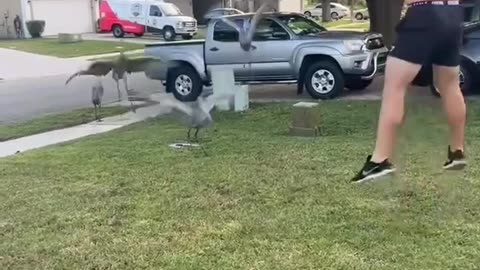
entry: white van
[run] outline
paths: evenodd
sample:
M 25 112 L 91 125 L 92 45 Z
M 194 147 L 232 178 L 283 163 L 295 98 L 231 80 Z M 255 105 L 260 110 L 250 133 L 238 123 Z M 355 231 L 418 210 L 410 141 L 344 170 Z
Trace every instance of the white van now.
M 101 6 L 102 20 L 109 21 L 108 25 L 125 25 L 121 28 L 127 33 L 130 28 L 133 32 L 143 28 L 146 32 L 163 34 L 164 40 L 174 40 L 178 34 L 185 39 L 191 39 L 197 32 L 197 22 L 195 18 L 189 16 L 185 16 L 175 4 L 166 2 L 162 0 L 104 0 L 104 5 Z M 141 26 L 134 30 L 135 27 L 126 24 L 131 24 Z M 140 36 L 142 33 L 134 33 Z

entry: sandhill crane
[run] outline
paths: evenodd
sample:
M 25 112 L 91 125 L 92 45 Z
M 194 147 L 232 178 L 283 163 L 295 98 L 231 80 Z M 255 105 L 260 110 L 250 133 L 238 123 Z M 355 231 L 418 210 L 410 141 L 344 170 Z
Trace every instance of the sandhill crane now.
M 117 89 L 119 96 L 119 100 L 121 100 L 121 96 L 119 86 L 119 80 L 123 79 L 125 84 L 125 88 L 128 96 L 129 89 L 127 83 L 127 74 L 135 73 L 140 72 L 145 72 L 147 69 L 155 67 L 154 65 L 160 65 L 160 61 L 158 59 L 147 57 L 127 58 L 123 52 L 120 52 L 120 56 L 115 59 L 111 60 L 98 60 L 93 62 L 86 70 L 82 70 L 70 76 L 67 80 L 65 84 L 67 85 L 72 79 L 78 76 L 86 75 L 90 75 L 99 77 L 106 76 L 112 70 L 112 78 L 116 81 L 117 85 Z M 135 109 L 131 100 L 131 110 L 135 113 Z
M 99 122 L 101 122 L 101 120 L 98 115 L 98 113 L 101 109 L 102 101 L 104 93 L 104 89 L 100 79 L 97 79 L 97 80 L 92 87 L 91 98 L 92 103 L 94 106 L 95 119 Z
M 242 49 L 246 51 L 257 48 L 251 44 L 258 24 L 263 17 L 266 9 L 268 5 L 268 1 L 265 1 L 261 6 L 256 12 L 250 22 L 250 23 L 241 28 L 235 23 L 229 19 L 225 17 L 221 17 L 221 20 L 236 30 L 239 34 L 239 42 Z
M 204 94 L 192 102 L 183 102 L 171 97 L 163 97 L 159 105 L 160 106 L 166 109 L 170 109 L 170 116 L 188 128 L 187 137 L 189 141 L 191 138 L 191 131 L 195 129 L 194 139 L 198 142 L 198 134 L 201 129 L 213 127 L 212 126 L 214 122 L 211 112 L 215 106 L 215 101 L 222 100 L 229 100 L 233 97 L 229 94 L 213 95 L 213 92 L 204 92 Z

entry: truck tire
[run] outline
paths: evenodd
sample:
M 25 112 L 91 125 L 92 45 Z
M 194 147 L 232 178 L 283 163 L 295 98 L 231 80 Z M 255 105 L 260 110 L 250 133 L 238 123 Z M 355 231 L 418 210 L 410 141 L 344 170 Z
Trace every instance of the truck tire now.
M 320 99 L 325 100 L 334 98 L 340 95 L 344 88 L 345 82 L 344 75 L 340 68 L 337 65 L 337 64 L 330 60 L 323 60 L 321 61 L 315 62 L 309 66 L 305 75 L 305 82 L 306 88 L 311 97 L 315 99 Z
M 168 41 L 172 41 L 175 40 L 176 36 L 175 30 L 170 26 L 165 26 L 163 29 L 163 36 L 164 40 Z
M 201 93 L 203 89 L 203 85 L 200 77 L 196 70 L 191 67 L 187 65 L 180 65 L 180 66 L 173 68 L 168 72 L 168 76 L 167 80 L 166 87 L 167 92 L 171 92 L 177 100 L 184 102 L 195 101 Z
M 363 80 L 359 78 L 354 78 L 356 79 L 347 80 L 345 83 L 345 87 L 350 90 L 353 91 L 357 91 L 366 89 L 373 81 L 374 80 Z
M 118 25 L 114 25 L 112 29 L 112 30 L 114 37 L 119 38 L 120 38 L 124 37 L 125 33 L 122 27 L 123 26 Z

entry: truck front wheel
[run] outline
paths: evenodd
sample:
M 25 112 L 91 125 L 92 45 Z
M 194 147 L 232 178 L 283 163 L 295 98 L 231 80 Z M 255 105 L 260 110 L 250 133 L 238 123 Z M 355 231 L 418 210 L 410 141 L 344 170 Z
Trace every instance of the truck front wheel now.
M 181 66 L 173 68 L 168 72 L 168 76 L 166 86 L 168 92 L 172 92 L 176 99 L 183 102 L 195 101 L 202 92 L 203 86 L 201 79 L 196 70 L 189 66 L 185 65 L 181 65 Z
M 365 80 L 358 78 L 354 78 L 356 79 L 351 79 L 346 81 L 345 86 L 348 89 L 352 91 L 357 91 L 366 89 L 373 81 L 374 80 Z
M 309 94 L 315 99 L 320 99 L 325 100 L 334 98 L 341 94 L 344 88 L 345 82 L 343 73 L 337 65 L 332 61 L 324 60 L 313 63 L 307 70 L 305 76 L 305 80 L 306 88 Z

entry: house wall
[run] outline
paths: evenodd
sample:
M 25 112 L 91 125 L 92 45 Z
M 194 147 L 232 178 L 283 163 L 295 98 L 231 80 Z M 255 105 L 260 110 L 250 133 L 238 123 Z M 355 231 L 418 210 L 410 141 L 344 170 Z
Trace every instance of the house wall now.
M 22 14 L 21 3 L 19 0 L 0 0 L 0 38 L 11 38 L 15 37 L 15 29 L 13 23 L 15 16 L 18 15 L 22 18 Z M 7 26 L 11 35 L 7 36 Z M 5 15 L 9 15 L 7 21 L 5 19 Z
M 303 0 L 278 0 L 278 4 L 279 6 L 278 10 L 280 11 L 289 12 L 294 12 L 303 13 Z

